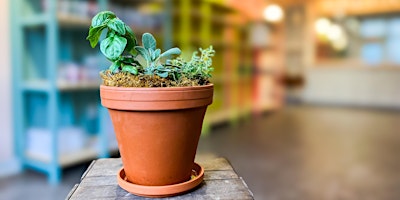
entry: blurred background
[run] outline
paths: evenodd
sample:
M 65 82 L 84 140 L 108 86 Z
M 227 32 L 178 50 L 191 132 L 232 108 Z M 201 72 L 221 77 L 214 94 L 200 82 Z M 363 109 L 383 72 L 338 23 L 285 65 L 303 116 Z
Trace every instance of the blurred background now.
M 100 53 L 98 48 L 92 49 L 85 39 L 93 16 L 101 10 L 110 10 L 132 27 L 138 38 L 145 32 L 153 33 L 162 49 L 179 46 L 187 59 L 196 48 L 213 45 L 217 53 L 213 61 L 215 70 L 212 80 L 215 86 L 214 102 L 207 111 L 198 155 L 226 156 L 247 183 L 257 199 L 399 199 L 400 177 L 397 172 L 400 167 L 400 159 L 396 156 L 400 149 L 400 16 L 400 1 L 396 0 L 246 0 L 12 0 L 2 0 L 0 4 L 0 59 L 2 63 L 0 81 L 0 199 L 64 199 L 92 159 L 119 155 L 108 112 L 99 104 L 99 71 L 111 65 Z

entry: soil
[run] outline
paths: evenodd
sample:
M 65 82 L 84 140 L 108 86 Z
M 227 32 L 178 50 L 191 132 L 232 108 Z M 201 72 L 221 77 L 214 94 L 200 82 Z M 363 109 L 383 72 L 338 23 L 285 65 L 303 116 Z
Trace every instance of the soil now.
M 127 72 L 120 72 L 113 74 L 108 70 L 100 73 L 100 75 L 103 81 L 103 85 L 109 86 L 120 87 L 181 87 L 196 86 L 207 85 L 209 82 L 209 80 L 192 80 L 185 77 L 181 77 L 178 81 L 170 80 L 171 79 L 162 78 L 156 75 L 134 75 Z

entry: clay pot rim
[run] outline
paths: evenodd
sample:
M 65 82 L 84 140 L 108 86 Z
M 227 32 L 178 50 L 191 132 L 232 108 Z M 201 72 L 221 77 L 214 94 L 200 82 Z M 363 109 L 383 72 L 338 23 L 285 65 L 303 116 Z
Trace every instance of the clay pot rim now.
M 194 188 L 200 184 L 203 180 L 204 176 L 204 169 L 200 164 L 194 163 L 193 169 L 199 174 L 194 178 L 184 182 L 170 185 L 160 186 L 152 186 L 140 185 L 129 182 L 125 180 L 122 174 L 124 172 L 124 168 L 122 168 L 118 171 L 117 176 L 119 186 L 125 190 L 133 194 L 146 197 L 167 197 L 176 195 L 184 193 Z
M 199 86 L 195 86 L 177 87 L 124 87 L 110 86 L 100 85 L 100 89 L 101 88 L 104 90 L 124 91 L 181 91 L 194 90 L 198 90 L 207 89 L 214 86 L 214 84 L 212 83 L 208 83 L 210 84 Z
M 100 92 L 101 102 L 103 106 L 110 109 L 140 111 L 149 111 L 176 110 L 192 108 L 206 106 L 212 104 L 214 86 L 212 83 L 204 86 L 178 87 L 154 88 L 141 88 L 133 87 L 129 88 L 108 86 L 100 85 Z

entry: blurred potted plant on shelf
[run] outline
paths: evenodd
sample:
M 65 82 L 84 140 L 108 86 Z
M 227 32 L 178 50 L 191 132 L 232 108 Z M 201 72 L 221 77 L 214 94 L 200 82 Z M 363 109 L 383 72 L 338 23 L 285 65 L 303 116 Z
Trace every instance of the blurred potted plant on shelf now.
M 207 106 L 212 103 L 213 87 L 209 80 L 212 70 L 212 58 L 215 52 L 211 46 L 206 49 L 200 49 L 200 54 L 194 52 L 189 62 L 179 57 L 171 59 L 171 56 L 178 56 L 182 51 L 178 48 L 172 48 L 162 53 L 156 46 L 156 39 L 149 33 L 144 33 L 142 37 L 142 45 L 139 45 L 132 29 L 110 11 L 103 11 L 93 17 L 87 38 L 93 48 L 100 42 L 100 50 L 112 63 L 109 69 L 100 72 L 103 82 L 100 88 L 100 93 L 102 105 L 108 108 L 117 138 L 124 168 L 118 174 L 118 182 L 121 187 L 134 194 L 153 197 L 169 196 L 187 191 L 201 183 L 204 171 L 200 166 L 194 163 L 196 151 Z M 101 37 L 103 32 L 106 32 L 105 38 Z

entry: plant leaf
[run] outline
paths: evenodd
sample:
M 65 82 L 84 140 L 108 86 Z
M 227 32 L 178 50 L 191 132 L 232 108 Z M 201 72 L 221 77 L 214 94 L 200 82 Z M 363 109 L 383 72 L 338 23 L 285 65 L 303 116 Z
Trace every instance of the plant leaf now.
M 133 57 L 128 57 L 124 56 L 119 59 L 122 63 L 128 64 L 133 63 L 134 59 Z
M 136 66 L 140 66 L 141 67 L 142 66 L 140 62 L 137 60 L 133 60 L 132 64 L 133 62 Z
M 128 72 L 132 74 L 137 75 L 138 71 L 137 68 L 131 65 L 125 65 L 122 69 L 123 72 Z
M 127 43 L 127 42 L 126 38 L 116 35 L 115 35 L 111 37 L 108 37 L 101 42 L 100 47 L 101 52 L 109 59 L 112 61 L 114 61 L 118 59 L 118 58 L 123 52 Z
M 181 54 L 181 50 L 179 48 L 175 47 L 176 48 L 172 48 L 166 51 L 159 56 L 162 57 L 167 57 L 171 55 L 177 55 Z
M 91 26 L 89 30 L 89 33 L 86 39 L 89 40 L 91 47 L 94 48 L 97 44 L 99 41 L 101 34 L 103 30 L 106 26 L 107 25 L 103 25 L 101 26 L 93 27 Z
M 164 72 L 158 72 L 157 75 L 163 78 L 169 77 L 168 76 L 168 72 L 166 71 Z
M 156 48 L 156 41 L 154 37 L 149 33 L 144 33 L 142 37 L 142 42 L 143 46 L 147 49 L 150 49 L 155 50 Z
M 159 56 L 160 57 L 161 50 L 160 49 L 156 49 L 154 52 L 155 58 L 156 60 Z
M 147 50 L 143 47 L 139 46 L 135 46 L 134 48 L 145 60 L 149 62 L 151 61 L 150 56 Z
M 126 50 L 127 52 L 131 52 L 137 44 L 136 36 L 135 35 L 130 27 L 125 24 L 125 38 L 127 39 L 127 43 Z
M 103 11 L 101 12 L 100 12 L 93 17 L 92 20 L 91 26 L 94 27 L 100 26 L 106 24 L 107 20 L 116 18 L 116 16 L 113 12 L 109 11 Z
M 116 73 L 118 70 L 119 66 L 117 62 L 113 62 L 111 66 L 110 65 L 109 69 L 112 73 Z
M 135 37 L 135 35 L 131 28 L 127 25 L 125 23 L 125 27 L 127 34 L 130 34 L 134 39 Z
M 164 70 L 166 68 L 164 66 L 160 65 L 155 68 L 158 70 Z
M 126 31 L 124 22 L 117 18 L 115 18 L 108 21 L 107 25 L 109 28 L 122 35 L 125 35 Z
M 152 49 L 148 49 L 151 60 L 152 61 L 156 60 L 155 59 L 155 57 L 154 50 Z

